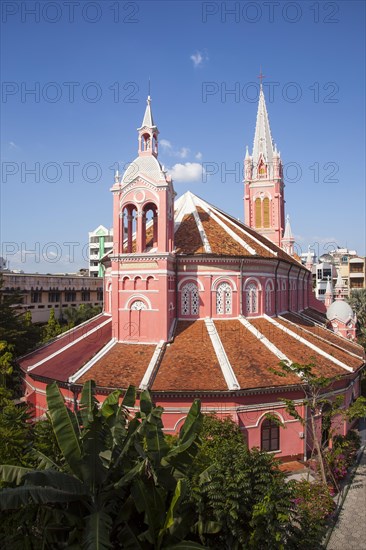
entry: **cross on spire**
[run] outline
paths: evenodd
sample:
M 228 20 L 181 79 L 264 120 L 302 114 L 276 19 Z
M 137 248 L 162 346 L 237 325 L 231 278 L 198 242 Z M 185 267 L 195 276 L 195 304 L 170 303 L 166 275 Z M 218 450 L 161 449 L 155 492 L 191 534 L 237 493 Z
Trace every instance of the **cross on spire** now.
M 263 75 L 262 70 L 260 67 L 260 73 L 257 78 L 260 80 L 260 86 L 262 89 L 262 82 L 264 78 L 267 78 L 265 77 L 267 76 Z

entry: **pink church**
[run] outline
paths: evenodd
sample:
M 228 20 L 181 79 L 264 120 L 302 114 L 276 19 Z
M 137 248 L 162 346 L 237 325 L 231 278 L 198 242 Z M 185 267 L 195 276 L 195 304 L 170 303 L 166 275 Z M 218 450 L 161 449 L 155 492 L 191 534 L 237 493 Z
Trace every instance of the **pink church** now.
M 231 417 L 238 423 L 250 447 L 257 446 L 285 460 L 291 457 L 306 457 L 311 447 L 310 431 L 286 413 L 283 398 L 294 399 L 300 415 L 307 417 L 300 380 L 294 373 L 282 379 L 271 372 L 268 367 L 277 367 L 280 361 L 303 363 L 315 362 L 317 373 L 339 379 L 326 391 L 329 400 L 342 393 L 347 405 L 359 395 L 361 371 L 365 364 L 365 355 L 362 347 L 327 329 L 324 305 L 313 297 L 311 271 L 297 260 L 293 248 L 294 242 L 289 221 L 285 222 L 282 161 L 272 139 L 264 95 L 261 88 L 252 155 L 247 151 L 244 161 L 244 196 L 245 224 L 190 192 L 176 199 L 172 180 L 158 160 L 158 128 L 154 121 L 149 97 L 141 126 L 138 130 L 138 155 L 122 176 L 116 173 L 111 191 L 113 196 L 114 251 L 105 258 L 105 308 L 102 314 L 61 336 L 42 348 L 20 359 L 19 363 L 24 374 L 25 394 L 39 417 L 46 412 L 45 387 L 52 380 L 57 380 L 70 407 L 77 407 L 82 384 L 90 378 L 96 381 L 98 394 L 101 400 L 114 388 L 127 388 L 129 384 L 151 391 L 155 402 L 165 408 L 163 421 L 167 433 L 178 433 L 194 398 L 201 399 L 203 411 Z M 336 428 L 344 434 L 350 426 L 339 417 Z M 267 413 L 277 415 L 286 429 L 266 417 Z M 317 426 L 321 431 L 321 414 Z

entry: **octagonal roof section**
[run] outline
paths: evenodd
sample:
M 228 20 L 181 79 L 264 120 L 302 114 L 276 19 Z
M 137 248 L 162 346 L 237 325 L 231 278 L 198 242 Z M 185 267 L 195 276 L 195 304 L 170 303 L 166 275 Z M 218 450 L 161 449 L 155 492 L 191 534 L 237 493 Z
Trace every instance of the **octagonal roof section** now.
M 151 155 L 152 156 L 139 156 L 133 161 L 129 164 L 127 168 L 122 177 L 121 184 L 124 185 L 128 184 L 135 180 L 139 176 L 145 178 L 150 181 L 161 183 L 166 183 L 166 173 L 163 168 L 159 161 L 155 156 Z
M 281 259 L 294 264 L 305 269 L 298 261 L 272 242 L 239 220 L 188 191 L 175 201 L 175 248 L 178 255 L 212 254 L 219 256 L 237 256 L 258 257 L 274 259 Z

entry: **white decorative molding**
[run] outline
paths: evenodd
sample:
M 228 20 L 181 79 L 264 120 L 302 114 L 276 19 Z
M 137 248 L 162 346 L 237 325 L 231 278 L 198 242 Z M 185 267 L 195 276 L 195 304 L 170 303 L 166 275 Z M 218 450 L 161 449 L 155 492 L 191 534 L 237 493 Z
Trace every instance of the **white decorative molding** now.
M 204 287 L 202 282 L 201 282 L 197 276 L 197 273 L 193 274 L 195 275 L 192 274 L 192 276 L 186 276 L 178 282 L 178 291 L 182 289 L 180 288 L 185 284 L 183 283 L 191 282 L 195 284 L 198 288 L 199 291 L 204 291 Z M 178 278 L 180 274 L 178 272 Z
M 149 299 L 149 298 L 142 294 L 135 294 L 131 296 L 130 296 L 126 302 L 125 307 L 123 308 L 118 308 L 121 309 L 127 310 L 131 309 L 131 306 L 134 301 L 141 301 L 147 303 L 148 308 L 146 308 L 150 310 L 152 309 L 152 305 L 150 300 Z
M 221 275 L 215 278 L 212 282 L 211 287 L 211 291 L 213 292 L 217 290 L 218 285 L 222 282 L 226 282 L 231 285 L 233 292 L 237 290 L 237 286 L 235 281 L 225 274 L 226 275 Z M 234 277 L 239 277 L 240 273 L 239 270 L 232 275 Z M 201 273 L 206 275 L 205 271 Z M 211 273 L 207 273 L 207 275 L 212 275 Z

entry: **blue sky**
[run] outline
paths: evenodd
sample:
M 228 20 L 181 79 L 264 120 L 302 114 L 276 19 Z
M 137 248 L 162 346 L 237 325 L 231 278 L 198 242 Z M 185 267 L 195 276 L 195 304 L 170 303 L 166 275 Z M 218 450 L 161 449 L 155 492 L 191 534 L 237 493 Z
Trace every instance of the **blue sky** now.
M 113 169 L 137 157 L 137 128 L 142 121 L 150 77 L 153 113 L 160 132 L 160 159 L 175 175 L 174 185 L 178 196 L 188 189 L 243 220 L 241 168 L 246 146 L 252 147 L 257 106 L 259 67 L 265 73 L 264 88 L 272 133 L 286 167 L 286 207 L 300 252 L 310 244 L 319 254 L 334 244 L 351 248 L 365 256 L 365 2 L 332 2 L 157 2 L 79 1 L 73 7 L 71 2 L 2 2 L 2 131 L 1 234 L 3 256 L 7 255 L 11 268 L 32 272 L 74 272 L 86 265 L 87 232 L 102 224 L 111 227 Z

